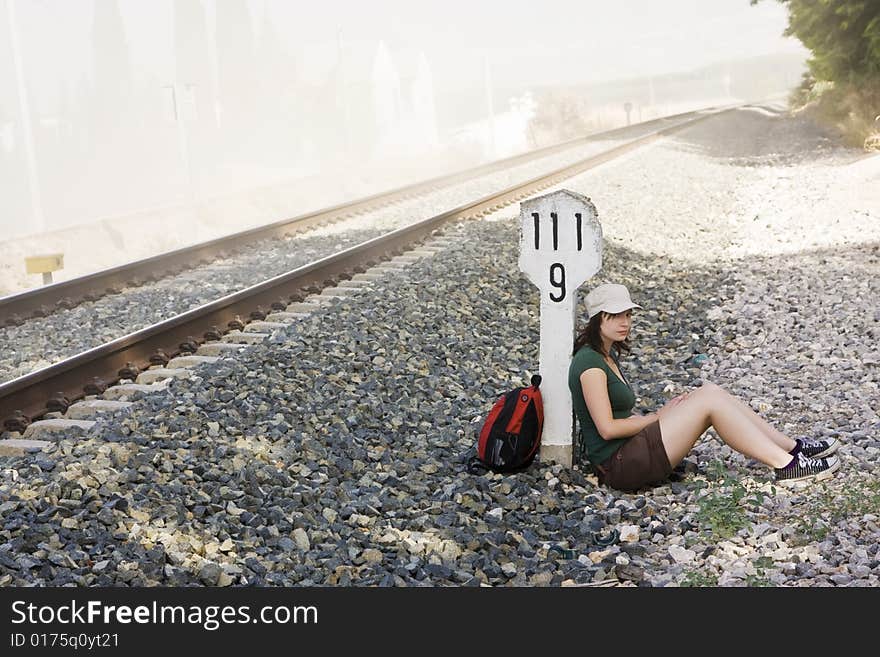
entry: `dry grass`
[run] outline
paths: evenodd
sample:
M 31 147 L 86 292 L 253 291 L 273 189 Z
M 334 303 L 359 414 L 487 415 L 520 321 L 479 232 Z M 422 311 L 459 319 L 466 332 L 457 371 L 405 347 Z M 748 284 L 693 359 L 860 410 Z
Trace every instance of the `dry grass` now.
M 821 122 L 836 129 L 847 144 L 869 150 L 880 151 L 880 80 L 868 80 L 842 84 L 805 80 L 799 89 L 795 91 L 791 99 L 793 107 L 798 111 L 808 112 Z

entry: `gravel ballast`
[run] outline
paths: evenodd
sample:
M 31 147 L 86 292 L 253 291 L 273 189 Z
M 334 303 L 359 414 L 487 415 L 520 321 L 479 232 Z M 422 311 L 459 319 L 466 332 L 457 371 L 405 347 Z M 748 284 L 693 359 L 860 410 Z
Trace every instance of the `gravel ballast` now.
M 877 586 L 880 519 L 877 333 L 880 260 L 878 209 L 857 190 L 880 175 L 878 160 L 838 148 L 806 121 L 746 110 L 705 122 L 677 137 L 568 181 L 564 186 L 593 198 L 606 238 L 601 280 L 624 283 L 644 309 L 636 315 L 632 354 L 622 364 L 644 412 L 707 380 L 721 384 L 791 435 L 838 436 L 842 468 L 829 482 L 786 489 L 774 487 L 769 469 L 737 455 L 709 432 L 689 456 L 682 472 L 666 485 L 627 494 L 598 486 L 584 469 L 539 463 L 516 475 L 471 475 L 464 470 L 482 419 L 496 397 L 537 370 L 538 293 L 517 270 L 518 220 L 509 210 L 450 230 L 447 249 L 387 276 L 354 297 L 338 300 L 237 356 L 198 368 L 189 379 L 171 381 L 168 393 L 143 397 L 126 415 L 110 416 L 85 435 L 69 435 L 39 454 L 0 458 L 0 585 L 565 585 L 609 583 L 625 585 Z M 754 242 L 756 208 L 768 238 Z M 830 190 L 850 189 L 848 206 Z M 753 137 L 760 146 L 750 151 L 741 142 Z M 838 200 L 815 213 L 825 197 Z

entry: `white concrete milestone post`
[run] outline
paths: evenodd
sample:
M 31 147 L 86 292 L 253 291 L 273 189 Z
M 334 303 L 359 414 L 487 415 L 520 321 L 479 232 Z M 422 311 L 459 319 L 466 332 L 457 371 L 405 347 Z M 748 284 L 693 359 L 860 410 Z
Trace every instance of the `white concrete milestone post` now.
M 520 215 L 521 223 L 519 268 L 540 289 L 540 373 L 542 377 L 541 389 L 544 406 L 544 424 L 542 436 L 541 458 L 572 466 L 573 410 L 567 381 L 574 339 L 575 313 L 578 288 L 602 268 L 602 233 L 595 207 L 587 197 L 567 190 L 561 190 L 522 202 Z

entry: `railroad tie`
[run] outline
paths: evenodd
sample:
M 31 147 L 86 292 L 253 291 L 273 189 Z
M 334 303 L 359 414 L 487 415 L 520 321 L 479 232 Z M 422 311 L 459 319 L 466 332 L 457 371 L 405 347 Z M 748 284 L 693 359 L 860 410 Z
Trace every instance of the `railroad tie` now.
M 231 331 L 222 337 L 223 342 L 232 343 L 241 343 L 250 345 L 257 344 L 268 338 L 270 334 L 266 333 L 256 333 L 252 332 L 246 333 L 237 330 L 235 331 Z
M 326 288 L 321 291 L 321 296 L 325 297 L 342 298 L 346 298 L 359 291 L 359 288 L 334 286 Z
M 244 333 L 265 335 L 269 332 L 280 329 L 286 328 L 288 324 L 281 322 L 258 321 L 254 321 L 245 326 Z
M 370 283 L 364 280 L 355 280 L 356 277 L 352 277 L 352 279 L 345 280 L 340 282 L 336 287 L 346 289 L 359 290 L 366 287 L 369 287 Z
M 101 400 L 96 399 L 77 402 L 70 406 L 65 414 L 65 419 L 77 420 L 88 419 L 107 412 L 117 412 L 130 409 L 133 403 L 125 401 Z
M 26 439 L 45 440 L 54 440 L 61 437 L 59 434 L 68 434 L 72 431 L 88 431 L 97 423 L 94 421 L 84 420 L 60 419 L 56 419 L 40 420 L 32 423 L 25 429 L 22 438 Z
M 213 357 L 217 357 L 235 354 L 247 347 L 239 343 L 220 342 L 219 341 L 202 344 L 194 355 Z
M 316 310 L 321 309 L 322 305 L 317 303 L 305 302 L 294 302 L 287 306 L 284 312 L 289 313 L 307 315 Z
M 166 389 L 170 379 L 164 379 L 151 384 L 127 383 L 113 386 L 104 391 L 102 397 L 106 400 L 126 400 L 130 398 L 137 399 L 146 395 L 162 392 Z
M 407 265 L 416 262 L 421 259 L 421 256 L 416 255 L 412 255 L 409 253 L 397 256 L 396 256 L 389 262 L 396 264 Z
M 202 364 L 208 364 L 217 362 L 220 357 L 202 355 L 186 354 L 171 359 L 167 365 L 167 369 L 192 368 Z
M 189 378 L 191 374 L 190 370 L 183 368 L 172 368 L 161 367 L 145 371 L 138 375 L 135 383 L 147 385 L 160 381 L 168 379 L 176 378 L 180 379 L 185 378 Z
M 311 313 L 301 312 L 295 312 L 280 311 L 271 313 L 267 316 L 266 321 L 271 322 L 289 324 L 304 318 L 308 317 Z
M 53 444 L 53 442 L 43 440 L 21 439 L 11 438 L 11 439 L 0 440 L 0 457 L 11 457 L 22 456 L 26 454 L 36 453 Z

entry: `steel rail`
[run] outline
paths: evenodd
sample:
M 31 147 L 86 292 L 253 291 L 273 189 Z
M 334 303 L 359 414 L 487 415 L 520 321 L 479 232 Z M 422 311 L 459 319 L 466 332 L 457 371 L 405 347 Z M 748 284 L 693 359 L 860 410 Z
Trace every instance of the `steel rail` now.
M 85 301 L 91 301 L 129 286 L 142 284 L 228 255 L 238 249 L 262 240 L 282 238 L 425 193 L 432 190 L 577 147 L 593 141 L 610 138 L 633 129 L 683 120 L 702 111 L 714 111 L 722 108 L 708 108 L 704 110 L 681 113 L 607 131 L 592 134 L 456 172 L 291 218 L 282 220 L 68 280 L 10 295 L 0 297 L 0 327 L 17 325 L 29 318 L 51 314 L 56 306 L 69 307 Z
M 258 306 L 267 307 L 280 298 L 302 298 L 303 294 L 317 291 L 323 286 L 350 277 L 351 273 L 391 257 L 418 244 L 451 222 L 482 216 L 661 138 L 690 127 L 706 119 L 729 110 L 703 111 L 687 122 L 668 127 L 554 171 L 481 198 L 433 217 L 411 224 L 209 303 L 0 385 L 0 419 L 6 422 L 20 411 L 29 421 L 46 414 L 46 404 L 51 395 L 60 394 L 72 402 L 85 396 L 83 385 L 97 378 L 108 386 L 119 380 L 119 370 L 130 362 L 139 366 L 149 362 L 149 356 L 160 350 L 171 356 L 180 352 L 179 346 L 191 336 L 201 335 L 213 326 L 224 327 L 237 317 L 246 318 Z

